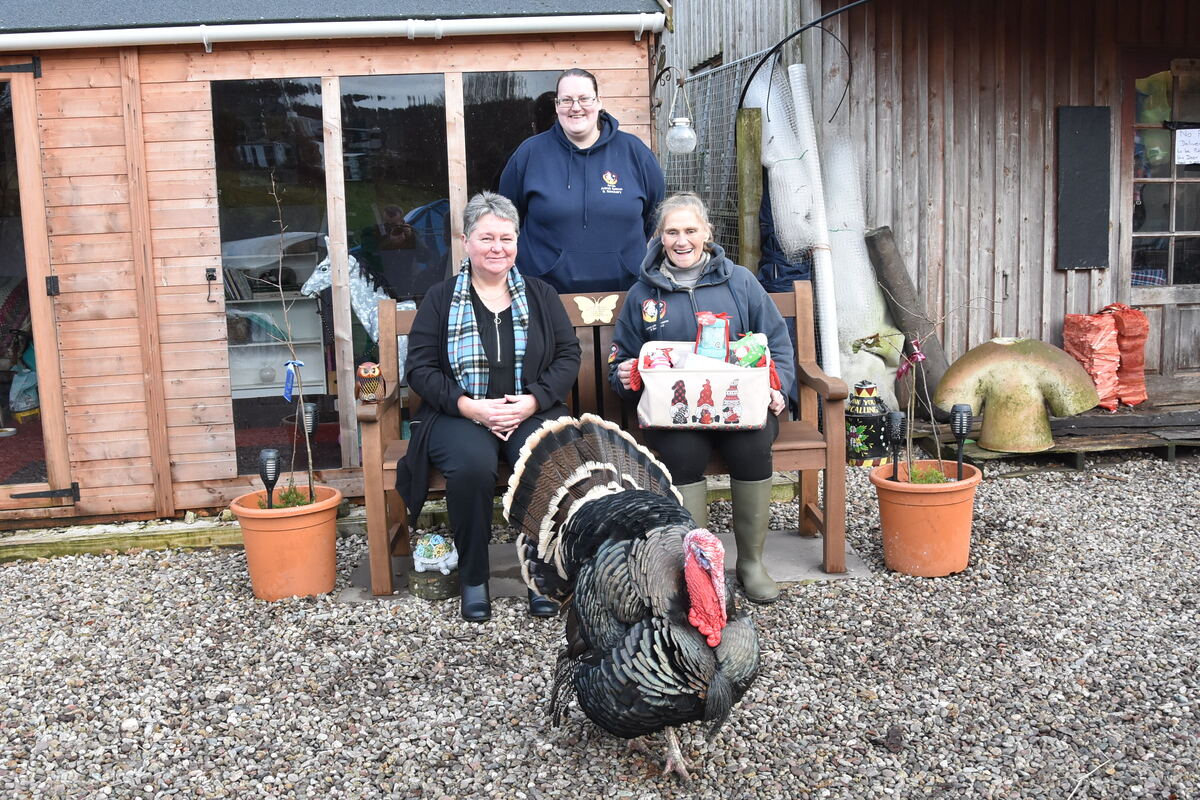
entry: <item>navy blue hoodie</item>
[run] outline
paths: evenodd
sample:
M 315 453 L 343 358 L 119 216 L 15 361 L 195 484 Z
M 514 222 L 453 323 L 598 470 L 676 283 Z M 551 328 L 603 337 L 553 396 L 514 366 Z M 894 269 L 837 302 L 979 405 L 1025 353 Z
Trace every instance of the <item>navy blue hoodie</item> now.
M 624 290 L 634 282 L 654 227 L 654 211 L 664 196 L 665 180 L 654 154 L 635 136 L 618 130 L 618 120 L 601 110 L 599 117 L 600 137 L 589 147 L 581 150 L 569 140 L 557 120 L 551 129 L 525 140 L 512 155 L 501 176 L 498 190 L 515 204 L 522 220 L 516 265 L 522 274 L 540 277 L 561 292 L 576 292 Z
M 691 288 L 680 287 L 662 273 L 660 269 L 664 256 L 661 240 L 656 238 L 650 243 L 638 282 L 631 287 L 615 327 L 613 345 L 609 357 L 610 372 L 609 379 L 614 391 L 626 398 L 636 397 L 637 393 L 623 388 L 617 375 L 616 365 L 630 358 L 636 358 L 644 342 L 658 340 L 695 341 L 697 329 L 696 312 L 705 311 L 729 313 L 731 340 L 747 332 L 765 333 L 782 387 L 790 388 L 795 378 L 794 350 L 790 333 L 778 309 L 754 276 L 748 269 L 729 261 L 722 248 L 714 243 L 706 244 L 710 257 L 696 285 Z

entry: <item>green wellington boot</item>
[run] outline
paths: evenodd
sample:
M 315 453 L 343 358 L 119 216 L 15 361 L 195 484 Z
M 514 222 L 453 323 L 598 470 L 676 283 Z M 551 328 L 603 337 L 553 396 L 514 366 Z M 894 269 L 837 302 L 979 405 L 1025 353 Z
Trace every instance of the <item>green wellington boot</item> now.
M 748 598 L 753 602 L 763 604 L 775 602 L 779 595 L 779 589 L 762 564 L 764 542 L 769 526 L 772 479 L 768 478 L 758 481 L 743 481 L 731 480 L 732 512 L 732 521 L 737 551 L 736 572 Z
M 692 516 L 697 527 L 707 529 L 708 517 L 707 482 L 703 479 L 694 483 L 676 486 L 683 498 L 683 506 Z

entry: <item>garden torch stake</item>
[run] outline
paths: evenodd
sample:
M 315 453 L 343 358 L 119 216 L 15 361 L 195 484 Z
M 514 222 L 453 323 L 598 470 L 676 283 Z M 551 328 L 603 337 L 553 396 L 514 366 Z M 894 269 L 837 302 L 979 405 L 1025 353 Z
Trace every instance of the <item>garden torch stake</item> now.
M 890 443 L 893 463 L 892 481 L 898 481 L 898 470 L 900 443 L 906 437 L 907 429 L 907 419 L 904 411 L 892 411 L 887 414 L 885 422 L 885 435 Z
M 263 449 L 260 453 L 260 462 L 259 475 L 267 491 L 267 508 L 273 508 L 273 492 L 279 476 L 279 451 L 275 449 Z
M 957 443 L 957 480 L 961 481 L 963 474 L 963 456 L 965 441 L 969 433 L 972 419 L 971 406 L 967 404 L 954 404 L 951 410 L 951 429 Z

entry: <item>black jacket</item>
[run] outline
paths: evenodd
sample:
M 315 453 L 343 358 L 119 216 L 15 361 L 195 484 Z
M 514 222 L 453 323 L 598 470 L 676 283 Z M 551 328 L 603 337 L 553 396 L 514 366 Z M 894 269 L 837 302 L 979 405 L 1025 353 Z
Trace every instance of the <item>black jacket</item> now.
M 410 334 L 406 370 L 407 383 L 422 399 L 411 425 L 411 440 L 406 455 L 397 468 L 397 490 L 406 503 L 411 519 L 419 515 L 427 493 L 429 469 L 427 432 L 430 422 L 442 414 L 460 416 L 456 401 L 465 393 L 453 375 L 448 356 L 448 316 L 456 278 L 451 278 L 433 287 L 421 302 Z M 556 292 L 547 283 L 523 275 L 530 314 L 528 336 L 522 369 L 524 391 L 536 397 L 539 413 L 565 401 L 577 377 L 581 358 L 581 349 L 572 324 Z

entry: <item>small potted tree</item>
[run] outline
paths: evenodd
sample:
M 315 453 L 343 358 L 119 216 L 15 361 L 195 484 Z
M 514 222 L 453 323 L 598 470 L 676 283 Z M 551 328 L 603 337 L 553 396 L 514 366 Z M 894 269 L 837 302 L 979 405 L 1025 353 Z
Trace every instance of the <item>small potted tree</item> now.
M 292 448 L 291 467 L 284 487 L 277 490 L 281 461 L 278 449 L 265 449 L 260 454 L 260 476 L 265 489 L 244 494 L 232 500 L 231 509 L 242 529 L 248 567 L 254 595 L 268 602 L 288 597 L 322 594 L 333 590 L 336 572 L 336 516 L 343 495 L 335 488 L 316 484 L 312 464 L 312 436 L 317 423 L 317 404 L 305 402 L 303 382 L 288 315 L 290 304 L 283 290 L 283 234 L 282 209 L 272 175 L 271 195 L 280 215 L 280 243 L 275 287 L 281 302 L 284 339 L 290 358 L 284 366 L 286 371 L 284 396 L 290 403 L 295 396 L 297 404 L 294 426 L 302 432 L 306 459 L 306 486 L 299 487 L 294 483 L 296 447 Z M 300 438 L 294 429 L 293 442 Z
M 930 459 L 915 459 L 913 428 L 909 423 L 918 408 L 918 395 L 923 392 L 922 403 L 925 409 L 933 409 L 925 381 L 917 380 L 924 358 L 918 338 L 910 337 L 897 372 L 897 381 L 910 380 L 907 411 L 894 411 L 888 414 L 885 437 L 892 445 L 891 463 L 872 468 L 868 476 L 878 496 L 885 566 L 897 572 L 924 577 L 944 576 L 964 570 L 968 563 L 974 496 L 983 474 L 977 467 L 962 462 L 962 446 L 971 425 L 970 406 L 956 405 L 951 415 L 951 424 L 960 449 L 957 464 L 948 462 L 941 457 L 939 423 L 930 415 L 938 457 Z

